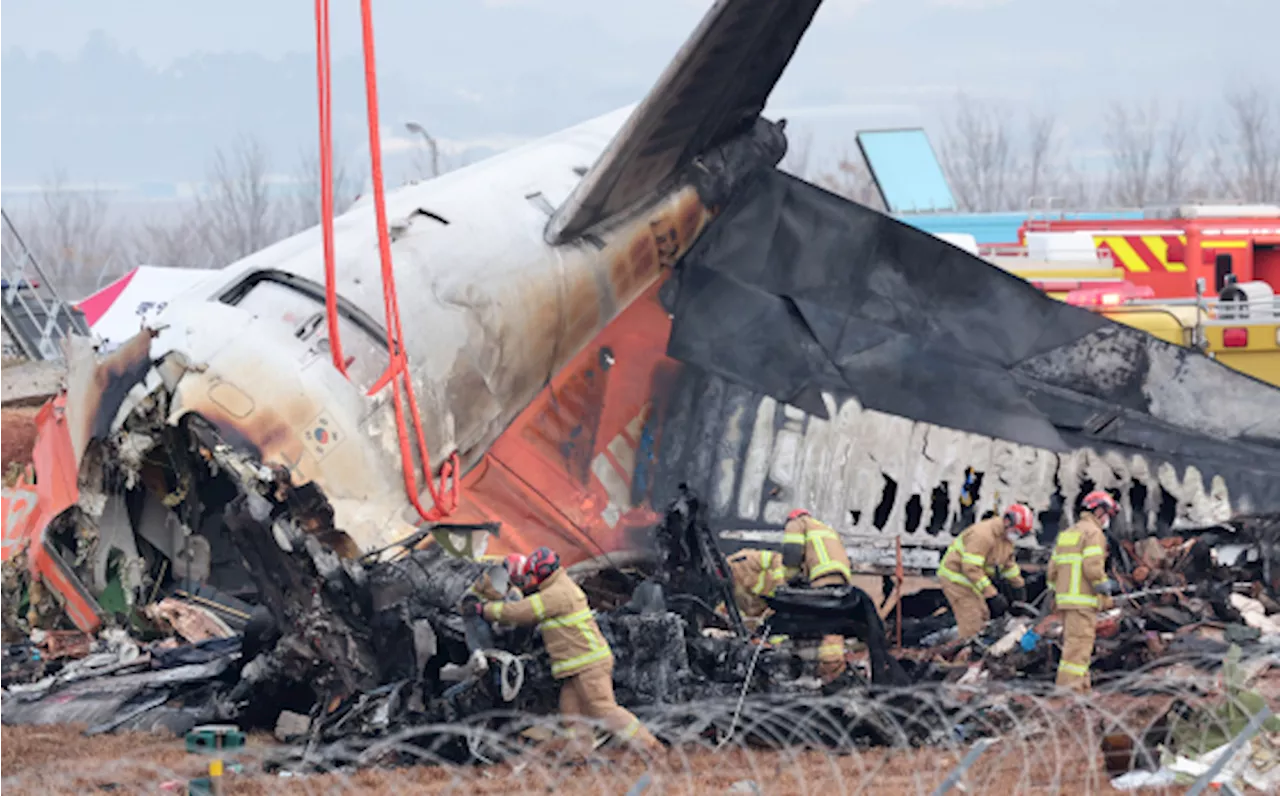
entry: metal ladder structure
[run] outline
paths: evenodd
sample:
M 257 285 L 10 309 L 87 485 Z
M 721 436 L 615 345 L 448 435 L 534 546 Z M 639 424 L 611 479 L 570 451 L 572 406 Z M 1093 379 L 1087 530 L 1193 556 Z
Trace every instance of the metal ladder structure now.
M 31 361 L 62 359 L 62 340 L 71 335 L 89 336 L 89 329 L 83 315 L 62 299 L 33 254 L 17 231 L 7 212 L 0 210 L 3 221 L 3 240 L 0 267 L 2 274 L 2 296 L 4 344 L 4 358 L 20 357 Z

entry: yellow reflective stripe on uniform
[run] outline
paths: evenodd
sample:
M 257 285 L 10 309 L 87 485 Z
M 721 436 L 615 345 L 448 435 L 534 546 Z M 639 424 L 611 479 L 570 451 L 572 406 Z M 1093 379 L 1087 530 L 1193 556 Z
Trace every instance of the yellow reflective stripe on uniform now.
M 1080 540 L 1080 532 L 1076 531 L 1068 530 L 1060 533 L 1055 544 L 1059 546 L 1069 547 L 1078 544 Z
M 1082 559 L 1092 557 L 1105 555 L 1102 546 L 1094 545 L 1084 548 L 1081 554 Z
M 1054 598 L 1057 605 L 1061 606 L 1066 605 L 1071 605 L 1097 608 L 1098 604 L 1098 600 L 1096 596 L 1077 594 L 1055 594 Z
M 552 662 L 551 668 L 553 676 L 567 672 L 575 671 L 588 665 L 607 658 L 612 654 L 607 645 L 601 648 L 561 661 Z
M 505 602 L 498 601 L 496 602 L 490 602 L 491 610 L 493 618 L 493 621 L 501 621 Z
M 841 572 L 845 577 L 847 581 L 852 579 L 851 569 L 842 562 L 829 560 L 813 569 L 810 574 L 811 580 L 833 572 Z
M 1055 553 L 1051 558 L 1051 563 L 1067 565 L 1070 567 L 1070 581 L 1068 590 L 1062 595 L 1056 597 L 1058 604 L 1063 605 L 1097 605 L 1096 599 L 1086 597 L 1080 593 L 1081 577 L 1082 572 L 1083 554 L 1079 553 Z M 1071 600 L 1076 597 L 1086 600 L 1092 599 L 1092 602 L 1078 602 Z
M 540 630 L 551 628 L 556 628 L 579 624 L 592 617 L 591 609 L 587 608 L 559 617 L 555 617 L 541 622 L 538 626 Z
M 784 532 L 782 543 L 785 545 L 792 544 L 803 544 L 805 536 L 804 532 Z
M 611 650 L 599 633 L 591 624 L 594 615 L 590 608 L 585 608 L 569 614 L 544 620 L 538 624 L 539 630 L 576 627 L 587 643 L 589 651 L 562 661 L 553 661 L 551 667 L 553 675 L 570 672 L 611 656 Z
M 1058 670 L 1071 675 L 1083 677 L 1088 675 L 1089 671 L 1089 665 L 1072 663 L 1061 659 Z
M 773 590 L 766 589 L 771 578 L 775 583 L 775 590 L 777 581 L 786 581 L 785 568 L 780 565 L 771 569 L 766 568 L 761 571 L 751 592 L 758 597 L 768 592 L 772 596 Z M 763 559 L 767 568 L 769 562 L 769 558 Z
M 986 561 L 985 557 L 979 554 L 970 553 L 966 552 L 962 552 L 961 556 L 963 561 L 977 566 L 984 567 L 986 566 Z
M 981 589 L 972 582 L 963 574 L 952 571 L 944 566 L 940 566 L 937 571 L 939 576 L 972 590 L 981 597 Z
M 541 594 L 535 594 L 530 599 L 530 605 L 534 613 L 535 619 L 540 621 L 543 620 L 546 614 L 545 608 Z
M 818 656 L 844 655 L 844 644 L 832 642 L 832 643 L 821 644 L 818 649 Z
M 756 582 L 751 590 L 753 595 L 760 596 L 765 590 L 769 574 L 770 574 L 768 570 L 762 570 L 759 574 Z
M 616 735 L 623 739 L 630 739 L 640 730 L 640 723 L 638 718 L 634 718 Z
M 1000 574 L 1003 578 L 1008 579 L 1019 577 L 1021 577 L 1021 571 L 1019 566 L 1015 563 L 1001 570 Z
M 762 551 L 761 556 L 761 568 L 764 570 L 768 570 L 772 562 L 773 553 L 770 551 Z
M 984 577 L 972 585 L 976 591 L 980 592 L 992 585 L 992 583 L 989 577 Z
M 830 539 L 840 543 L 840 537 L 833 529 L 825 528 L 812 528 L 807 531 L 807 545 L 812 547 L 820 563 L 809 572 L 810 581 L 832 572 L 840 572 L 845 575 L 846 581 L 852 580 L 852 574 L 849 567 L 841 561 L 832 560 L 825 546 L 820 540 Z
M 940 576 L 946 579 L 961 585 L 972 588 L 973 584 L 964 575 L 952 571 L 944 566 L 940 566 L 937 571 Z

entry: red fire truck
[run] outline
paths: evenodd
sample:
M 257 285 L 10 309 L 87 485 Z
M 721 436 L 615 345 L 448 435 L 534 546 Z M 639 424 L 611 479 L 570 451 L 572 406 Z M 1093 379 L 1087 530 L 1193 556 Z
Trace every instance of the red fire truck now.
M 1255 281 L 1267 282 L 1275 292 L 1280 292 L 1280 205 L 1245 205 L 1211 206 L 1195 205 L 1145 212 L 1142 219 L 1080 220 L 1039 216 L 1030 218 L 1019 228 L 1019 243 L 1026 245 L 1028 232 L 1085 232 L 1091 236 L 1097 249 L 1118 269 L 1123 269 L 1123 282 L 1152 288 L 1155 298 L 1183 298 L 1196 295 L 1196 280 L 1204 277 L 1207 290 L 1217 295 L 1231 279 L 1242 284 Z

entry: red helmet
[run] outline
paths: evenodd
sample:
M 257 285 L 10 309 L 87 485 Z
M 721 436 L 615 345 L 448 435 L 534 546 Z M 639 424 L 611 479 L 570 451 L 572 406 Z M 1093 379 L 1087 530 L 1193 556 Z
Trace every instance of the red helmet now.
M 1114 498 L 1107 492 L 1102 490 L 1094 490 L 1086 495 L 1083 499 L 1082 503 L 1083 507 L 1086 511 L 1093 511 L 1099 509 L 1103 509 L 1109 517 L 1115 517 L 1119 509 L 1118 505 Z
M 518 553 L 511 553 L 506 558 L 504 563 L 508 576 L 512 583 L 519 587 L 523 582 L 526 557 Z
M 539 547 L 532 552 L 526 560 L 523 570 L 523 582 L 530 587 L 538 587 L 560 567 L 560 561 L 558 555 L 548 547 Z
M 1014 530 L 1021 536 L 1025 536 L 1031 532 L 1034 526 L 1034 515 L 1031 509 L 1022 503 L 1015 503 L 1008 506 L 1002 515 L 1007 527 Z
M 788 521 L 796 519 L 803 516 L 811 516 L 809 510 L 802 508 L 795 508 L 787 516 Z

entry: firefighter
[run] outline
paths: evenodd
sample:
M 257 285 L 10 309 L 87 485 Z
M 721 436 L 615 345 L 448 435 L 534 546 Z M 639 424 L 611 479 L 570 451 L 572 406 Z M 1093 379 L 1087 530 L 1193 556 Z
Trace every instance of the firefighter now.
M 517 553 L 511 553 L 504 559 L 504 564 L 508 577 L 508 581 L 513 589 L 519 590 L 518 584 L 522 582 L 527 559 L 524 555 Z
M 780 554 L 761 549 L 742 549 L 727 558 L 733 580 L 735 601 L 748 627 L 754 630 L 770 611 L 763 597 L 774 595 L 777 588 L 787 582 L 787 573 Z
M 1097 612 L 1116 590 L 1116 583 L 1108 579 L 1106 572 L 1107 543 L 1104 532 L 1118 512 L 1118 503 L 1105 491 L 1097 490 L 1087 494 L 1082 501 L 1083 512 L 1074 525 L 1058 534 L 1046 581 L 1054 600 L 1055 610 L 1063 616 L 1064 632 L 1061 658 L 1057 672 L 1056 684 L 1060 687 L 1085 692 L 1090 690 L 1090 667 L 1095 638 Z
M 520 625 L 537 625 L 551 660 L 552 677 L 561 682 L 559 702 L 562 716 L 583 715 L 604 722 L 614 734 L 626 742 L 652 748 L 660 747 L 660 743 L 635 716 L 616 702 L 612 680 L 614 658 L 589 607 L 585 594 L 560 566 L 558 555 L 547 547 L 539 547 L 526 558 L 517 586 L 530 596 L 515 602 L 490 601 L 476 604 L 475 611 L 489 621 Z
M 942 591 L 949 603 L 956 620 L 959 639 L 966 639 L 977 635 L 989 619 L 999 617 L 1008 611 L 1009 603 L 993 584 L 992 579 L 997 573 L 1014 588 L 1015 601 L 1026 601 L 1025 581 L 1014 557 L 1014 543 L 1031 532 L 1035 518 L 1029 507 L 1015 502 L 1007 507 L 1001 516 L 981 520 L 965 529 L 948 548 L 937 571 Z
M 802 508 L 791 511 L 783 531 L 783 564 L 811 588 L 852 585 L 851 565 L 842 541 L 835 530 L 811 516 L 807 510 Z M 818 648 L 818 675 L 824 684 L 830 684 L 844 674 L 846 667 L 843 635 L 830 634 L 823 637 Z
M 509 602 L 521 599 L 523 595 L 517 585 L 521 579 L 525 560 L 524 556 L 517 553 L 512 553 L 506 557 L 503 564 L 507 577 L 507 587 L 505 592 L 499 591 L 493 582 L 488 571 L 475 583 L 470 587 L 469 592 L 483 600 L 497 601 L 502 600 Z

